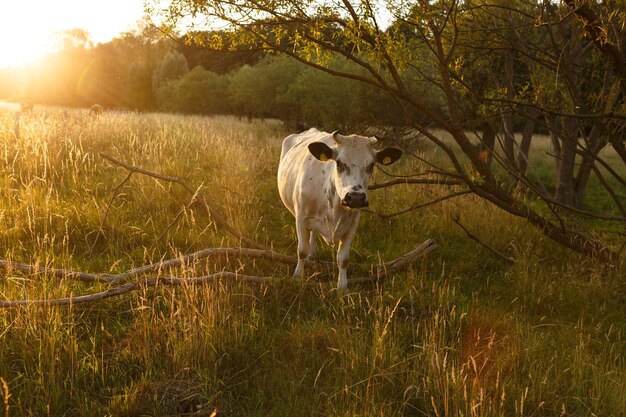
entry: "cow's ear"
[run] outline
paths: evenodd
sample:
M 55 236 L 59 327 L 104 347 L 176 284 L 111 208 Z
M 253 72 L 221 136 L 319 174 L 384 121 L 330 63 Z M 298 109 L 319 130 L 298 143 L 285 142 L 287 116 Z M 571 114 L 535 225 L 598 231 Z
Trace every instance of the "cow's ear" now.
M 397 161 L 401 157 L 403 152 L 399 148 L 393 147 L 387 147 L 377 152 L 376 157 L 376 161 L 384 165 L 389 165 Z
M 329 146 L 322 142 L 314 142 L 310 144 L 309 143 L 308 148 L 311 154 L 317 159 L 323 162 L 325 162 L 329 160 L 334 159 L 334 152 Z

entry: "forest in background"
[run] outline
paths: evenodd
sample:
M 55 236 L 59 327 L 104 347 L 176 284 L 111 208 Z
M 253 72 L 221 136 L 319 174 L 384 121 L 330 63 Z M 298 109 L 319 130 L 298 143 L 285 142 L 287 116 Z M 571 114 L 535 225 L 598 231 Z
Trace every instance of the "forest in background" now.
M 285 56 L 242 47 L 225 50 L 213 50 L 204 46 L 192 44 L 187 36 L 167 37 L 154 27 L 146 26 L 133 32 L 127 32 L 107 43 L 92 45 L 88 34 L 79 29 L 66 32 L 63 48 L 28 66 L 0 70 L 0 99 L 19 102 L 29 101 L 35 103 L 79 107 L 89 107 L 96 103 L 108 108 L 137 111 L 158 111 L 205 115 L 228 114 L 249 117 L 278 118 L 290 126 L 307 125 L 331 129 L 356 130 L 372 124 L 401 125 L 403 121 L 401 110 L 394 101 L 381 91 L 357 81 L 344 80 L 314 69 Z M 353 64 L 337 56 L 332 59 L 331 67 L 346 70 L 359 70 Z M 436 106 L 436 94 L 425 90 L 419 93 L 431 94 Z M 217 34 L 208 32 L 202 37 L 210 37 Z

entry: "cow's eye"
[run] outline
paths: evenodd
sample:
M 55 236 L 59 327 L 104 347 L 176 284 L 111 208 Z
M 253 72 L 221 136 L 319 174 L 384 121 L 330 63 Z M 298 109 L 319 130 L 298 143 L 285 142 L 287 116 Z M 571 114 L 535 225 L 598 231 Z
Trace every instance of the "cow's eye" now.
M 346 170 L 346 166 L 342 161 L 336 160 L 337 170 L 340 172 L 342 172 Z
M 374 166 L 376 164 L 372 163 L 368 165 L 367 164 L 366 171 L 369 175 L 370 174 L 373 172 Z

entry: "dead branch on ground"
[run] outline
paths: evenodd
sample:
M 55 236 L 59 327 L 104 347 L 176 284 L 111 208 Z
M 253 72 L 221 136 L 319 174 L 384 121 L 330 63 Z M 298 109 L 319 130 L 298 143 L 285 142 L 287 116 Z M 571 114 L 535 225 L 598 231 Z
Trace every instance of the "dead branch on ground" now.
M 285 278 L 247 275 L 228 271 L 222 271 L 207 275 L 189 278 L 182 278 L 174 276 L 159 276 L 160 272 L 167 268 L 178 267 L 209 256 L 244 256 L 268 259 L 278 262 L 293 265 L 298 261 L 293 257 L 269 251 L 255 249 L 237 248 L 209 248 L 188 255 L 155 263 L 132 269 L 118 275 L 100 274 L 85 274 L 73 271 L 59 269 L 36 267 L 4 260 L 0 260 L 0 265 L 25 272 L 36 273 L 46 273 L 67 278 L 74 278 L 89 281 L 107 282 L 112 285 L 137 277 L 141 277 L 138 281 L 127 282 L 96 293 L 52 299 L 30 300 L 0 300 L 0 308 L 6 308 L 29 305 L 62 306 L 94 302 L 121 295 L 144 288 L 153 287 L 158 285 L 173 286 L 185 284 L 190 285 L 204 284 L 226 278 L 241 282 L 266 283 L 277 282 Z M 349 283 L 377 282 L 386 277 L 389 273 L 401 270 L 407 267 L 418 259 L 433 251 L 437 246 L 433 240 L 429 239 L 413 250 L 393 260 L 371 268 L 368 276 L 349 279 Z M 157 277 L 147 277 L 147 273 L 157 273 Z

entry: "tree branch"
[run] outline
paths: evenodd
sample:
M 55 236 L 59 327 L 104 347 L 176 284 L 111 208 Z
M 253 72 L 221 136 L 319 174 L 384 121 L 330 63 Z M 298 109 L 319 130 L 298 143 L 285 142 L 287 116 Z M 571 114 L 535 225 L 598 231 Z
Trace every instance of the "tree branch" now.
M 111 206 L 115 198 L 116 198 L 121 187 L 129 181 L 134 171 L 129 171 L 124 179 L 116 186 L 112 189 L 111 196 L 107 205 L 100 224 L 97 234 L 91 247 L 91 251 L 94 248 L 100 236 L 105 234 L 103 232 L 104 225 L 109 214 Z
M 438 185 L 461 185 L 465 183 L 459 180 L 446 179 L 428 178 L 418 179 L 420 178 L 404 178 L 402 179 L 396 179 L 381 183 L 373 184 L 368 186 L 368 190 L 375 190 L 392 186 L 396 185 L 407 184 Z
M 427 202 L 418 204 L 397 212 L 388 214 L 384 213 L 376 213 L 380 218 L 384 219 L 388 219 L 399 216 L 403 214 L 441 202 L 452 198 L 464 195 L 474 193 L 469 190 L 462 190 L 464 191 L 455 192 Z
M 473 234 L 465 227 L 460 223 L 458 216 L 450 218 L 465 232 L 468 237 L 478 243 L 482 246 L 486 248 L 494 254 L 499 258 L 509 263 L 514 264 L 516 263 L 516 260 L 503 254 L 492 246 L 482 241 L 476 236 Z
M 180 178 L 176 177 L 168 176 L 152 172 L 142 168 L 130 165 L 124 162 L 110 156 L 100 151 L 99 155 L 116 165 L 120 166 L 129 171 L 134 172 L 167 182 L 176 183 L 182 186 L 192 197 L 197 195 L 199 200 L 206 208 L 209 214 L 216 222 L 220 226 L 233 236 L 242 242 L 254 248 L 265 250 L 269 250 L 268 248 L 253 240 L 244 236 L 227 222 L 224 217 L 211 207 L 203 196 L 197 193 L 197 189 L 192 188 L 187 182 Z

